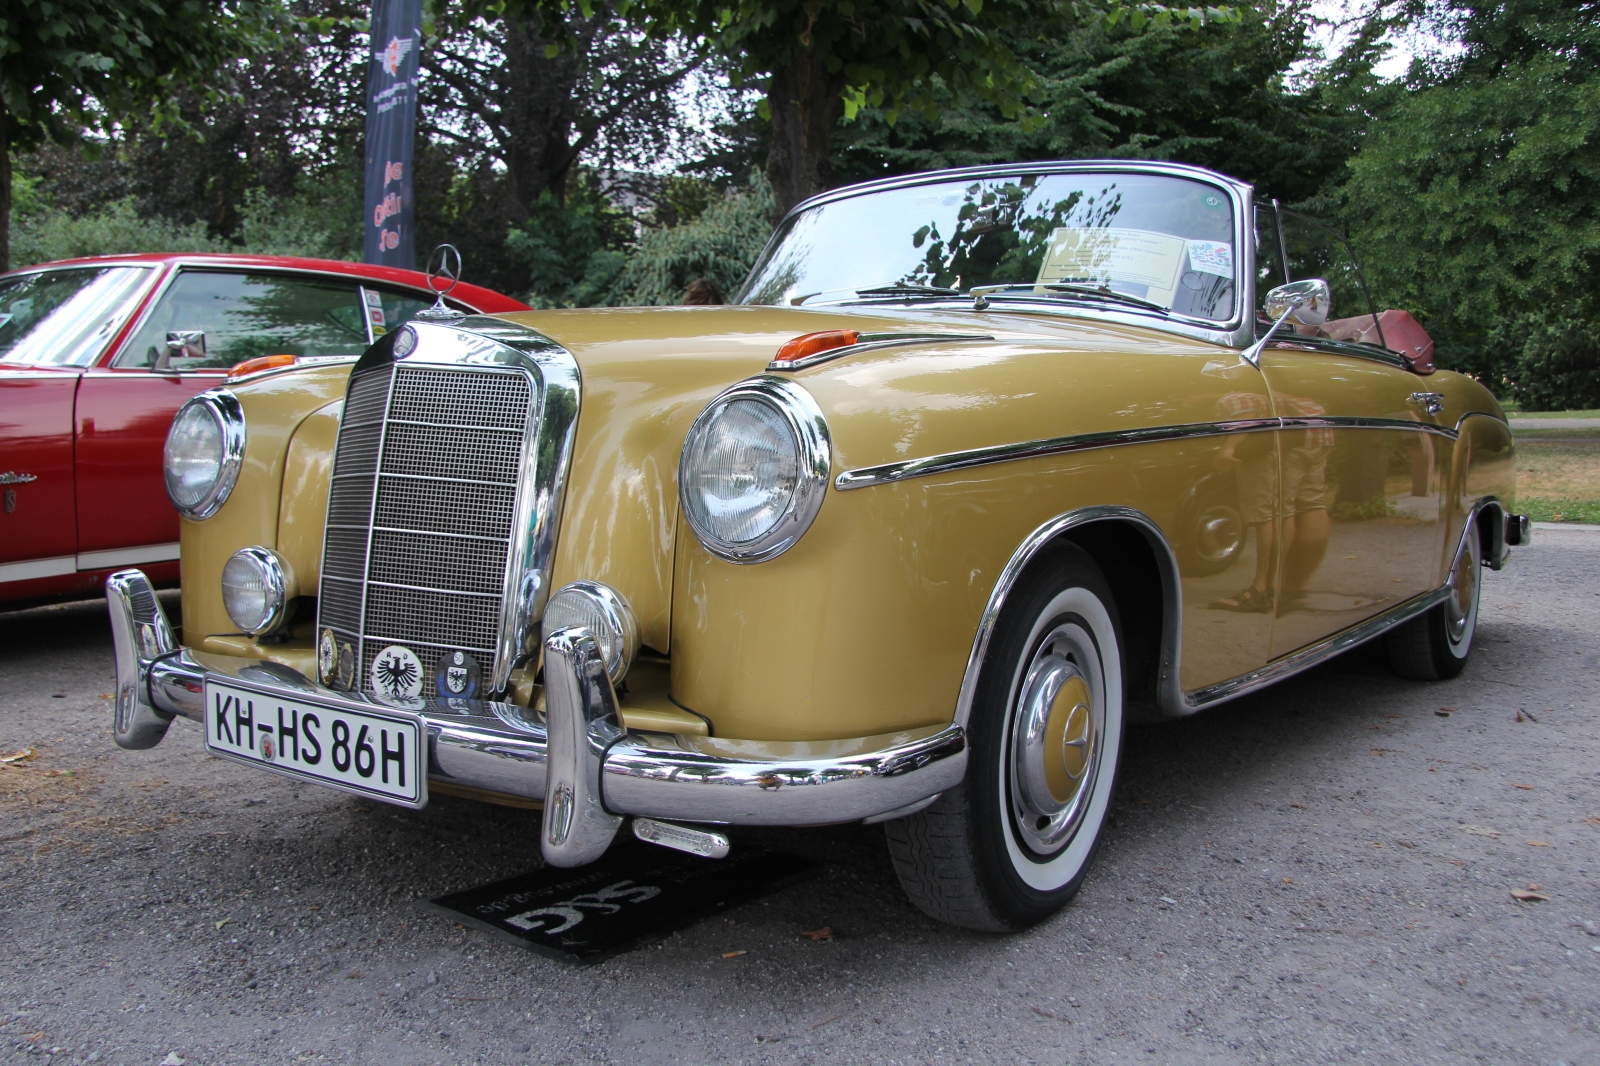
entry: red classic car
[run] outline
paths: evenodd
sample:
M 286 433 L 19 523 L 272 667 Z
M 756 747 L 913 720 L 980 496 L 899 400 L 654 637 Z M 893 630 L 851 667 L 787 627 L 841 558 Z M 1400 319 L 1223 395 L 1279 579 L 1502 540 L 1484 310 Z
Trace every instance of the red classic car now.
M 377 338 L 436 300 L 423 273 L 354 263 L 282 257 L 152 254 L 61 261 L 0 275 L 0 605 L 99 593 L 109 572 L 140 565 L 159 583 L 178 580 L 178 516 L 163 488 L 162 449 L 175 411 L 190 397 L 227 379 L 298 361 L 357 357 Z M 448 302 L 463 310 L 491 313 L 526 309 L 526 305 L 487 289 L 462 283 L 451 290 Z

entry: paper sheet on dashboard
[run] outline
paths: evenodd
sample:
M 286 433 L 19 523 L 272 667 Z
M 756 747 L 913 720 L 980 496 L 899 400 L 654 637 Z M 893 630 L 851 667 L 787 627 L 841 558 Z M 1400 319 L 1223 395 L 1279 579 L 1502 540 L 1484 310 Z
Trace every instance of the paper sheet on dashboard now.
M 1117 282 L 1111 286 L 1168 306 L 1172 304 L 1180 272 L 1185 264 L 1188 241 L 1168 234 L 1129 228 L 1060 227 L 1053 231 L 1036 283 L 1071 282 L 1096 284 Z

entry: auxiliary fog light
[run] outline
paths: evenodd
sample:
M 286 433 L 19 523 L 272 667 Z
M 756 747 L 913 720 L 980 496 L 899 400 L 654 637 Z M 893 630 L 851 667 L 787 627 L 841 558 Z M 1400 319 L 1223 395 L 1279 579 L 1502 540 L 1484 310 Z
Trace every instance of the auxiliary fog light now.
M 284 563 L 278 553 L 263 547 L 248 547 L 235 553 L 224 566 L 221 580 L 224 605 L 231 620 L 240 630 L 253 636 L 269 634 L 281 626 L 285 619 L 289 595 L 289 580 Z
M 578 626 L 588 629 L 596 640 L 613 685 L 619 683 L 626 674 L 639 647 L 638 625 L 631 607 L 621 594 L 600 583 L 588 581 L 577 581 L 563 587 L 550 597 L 543 614 L 542 629 L 546 635 L 567 627 Z

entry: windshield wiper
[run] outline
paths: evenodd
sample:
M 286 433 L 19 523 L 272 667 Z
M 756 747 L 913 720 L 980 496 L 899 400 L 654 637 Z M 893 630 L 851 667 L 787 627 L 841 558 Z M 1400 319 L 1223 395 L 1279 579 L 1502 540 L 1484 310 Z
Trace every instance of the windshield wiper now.
M 876 296 L 922 296 L 957 297 L 962 294 L 955 288 L 910 284 L 898 282 L 890 285 L 855 290 L 857 296 L 865 297 Z
M 1166 306 L 1133 295 L 1112 290 L 1107 286 L 1094 286 L 1060 283 L 1047 283 L 1041 287 L 1053 292 L 1061 292 L 1075 295 L 1107 299 L 1132 305 L 1166 314 L 1170 310 Z
M 1095 286 L 1064 283 L 1008 283 L 1010 284 L 974 287 L 972 291 L 975 301 L 984 301 L 991 296 L 1003 296 L 1009 293 L 1036 292 L 1041 289 L 1048 293 L 1058 293 L 1064 296 L 1104 300 L 1123 303 L 1149 310 L 1165 315 L 1170 313 L 1170 309 L 1161 304 L 1102 286 Z

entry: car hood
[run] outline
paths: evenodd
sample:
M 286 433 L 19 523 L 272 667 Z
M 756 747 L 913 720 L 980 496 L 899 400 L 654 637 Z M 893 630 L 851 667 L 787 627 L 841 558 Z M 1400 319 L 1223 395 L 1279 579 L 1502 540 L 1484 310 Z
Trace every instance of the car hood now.
M 976 404 L 1015 410 L 1019 418 L 1007 432 L 1051 436 L 1060 433 L 1061 413 L 1039 388 L 1038 364 L 1058 374 L 1062 356 L 1090 354 L 1080 373 L 1096 377 L 1123 355 L 1227 350 L 1163 332 L 1053 313 L 759 307 L 739 306 L 521 312 L 499 316 L 535 329 L 565 347 L 580 365 L 582 396 L 572 463 L 567 480 L 552 588 L 577 579 L 602 581 L 625 593 L 638 615 L 644 643 L 665 651 L 670 627 L 672 576 L 678 524 L 677 463 L 690 424 L 710 400 L 729 385 L 764 372 L 783 342 L 823 329 L 944 334 L 975 338 L 854 351 L 794 375 L 819 398 L 833 437 L 833 473 L 935 450 L 990 444 L 997 420 L 963 420 L 960 409 Z

